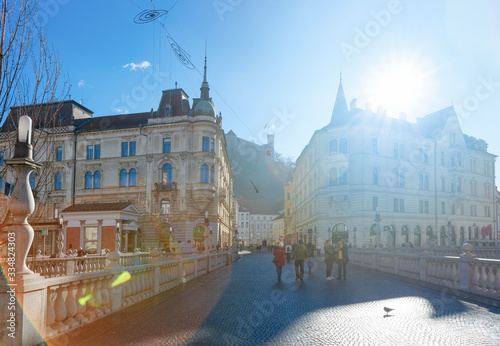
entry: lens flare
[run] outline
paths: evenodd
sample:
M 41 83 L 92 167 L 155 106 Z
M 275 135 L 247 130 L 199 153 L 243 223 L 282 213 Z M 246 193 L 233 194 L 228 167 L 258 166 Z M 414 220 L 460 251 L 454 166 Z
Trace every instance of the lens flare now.
M 78 299 L 79 304 L 81 305 L 85 305 L 87 301 L 91 299 L 92 295 L 90 294 L 86 296 Z
M 130 280 L 131 276 L 131 274 L 127 271 L 125 271 L 119 275 L 114 281 L 111 285 L 111 287 L 114 287 L 121 284 L 125 283 L 126 281 Z

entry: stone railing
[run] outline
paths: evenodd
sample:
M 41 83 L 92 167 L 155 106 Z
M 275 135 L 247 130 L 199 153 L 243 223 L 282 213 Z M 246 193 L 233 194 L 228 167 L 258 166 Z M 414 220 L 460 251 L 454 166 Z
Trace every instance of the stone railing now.
M 436 246 L 424 245 L 421 247 L 417 247 L 413 248 L 407 247 L 396 247 L 398 248 L 388 247 L 384 248 L 383 251 L 390 252 L 395 252 L 409 254 L 420 254 L 427 251 L 428 253 L 439 256 L 459 256 L 463 251 L 461 247 L 441 246 Z M 500 259 L 500 248 L 496 247 L 475 247 L 474 252 L 478 258 Z
M 460 256 L 438 256 L 423 252 L 418 254 L 412 253 L 388 252 L 381 250 L 351 249 L 349 255 L 351 263 L 368 268 L 412 279 L 479 295 L 500 303 L 500 260 L 479 258 L 472 254 L 472 245 L 464 244 Z
M 77 257 L 69 256 L 68 257 L 58 258 L 37 258 L 31 257 L 26 260 L 27 267 L 34 272 L 46 277 L 53 277 L 70 275 L 104 270 L 107 263 L 107 259 L 106 256 Z
M 38 269 L 45 278 L 31 275 L 24 282 L 22 286 L 23 292 L 36 292 L 37 296 L 46 308 L 46 313 L 41 313 L 30 319 L 37 330 L 44 339 L 49 339 L 126 307 L 134 304 L 217 269 L 232 263 L 234 253 L 226 252 L 175 259 L 169 259 L 154 249 L 146 261 L 143 255 L 118 257 L 115 252 L 108 255 L 106 267 L 102 267 L 102 256 L 84 257 L 74 257 L 55 259 L 37 259 L 31 262 L 32 268 Z M 84 261 L 88 266 L 92 263 L 99 263 L 98 270 L 76 273 L 77 268 L 81 268 L 77 261 Z M 120 266 L 121 259 L 129 257 L 145 263 L 124 267 Z M 130 274 L 130 278 L 118 285 L 112 285 L 119 276 L 126 271 Z M 127 259 L 123 263 L 130 264 Z

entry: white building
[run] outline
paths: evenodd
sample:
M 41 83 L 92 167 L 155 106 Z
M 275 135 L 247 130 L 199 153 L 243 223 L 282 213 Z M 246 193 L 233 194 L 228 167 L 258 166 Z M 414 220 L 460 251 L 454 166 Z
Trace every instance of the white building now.
M 298 159 L 292 178 L 292 232 L 299 234 L 300 230 L 313 230 L 320 245 L 329 237 L 341 237 L 358 246 L 379 245 L 399 246 L 405 242 L 412 242 L 416 247 L 425 243 L 444 245 L 460 245 L 465 242 L 477 242 L 496 238 L 496 221 L 495 156 L 487 151 L 487 143 L 483 140 L 463 134 L 453 106 L 419 118 L 416 123 L 407 122 L 405 114 L 398 119 L 388 117 L 381 112 L 377 113 L 357 108 L 354 100 L 348 109 L 341 82 L 340 84 L 330 123 L 315 132 Z

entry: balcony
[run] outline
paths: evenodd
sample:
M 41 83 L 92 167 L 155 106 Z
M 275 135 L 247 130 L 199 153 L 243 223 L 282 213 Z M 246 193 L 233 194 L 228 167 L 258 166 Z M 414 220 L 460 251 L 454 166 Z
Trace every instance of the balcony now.
M 171 183 L 155 183 L 154 188 L 155 191 L 166 191 L 175 190 L 177 189 L 175 181 Z

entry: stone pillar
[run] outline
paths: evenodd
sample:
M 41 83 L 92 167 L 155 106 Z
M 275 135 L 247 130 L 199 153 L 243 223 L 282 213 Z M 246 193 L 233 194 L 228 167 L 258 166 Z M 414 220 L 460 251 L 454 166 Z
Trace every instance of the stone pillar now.
M 125 240 L 124 238 L 125 245 L 124 243 L 125 252 L 128 252 L 128 238 L 130 231 L 126 230 L 125 232 L 124 230 L 124 234 Z

